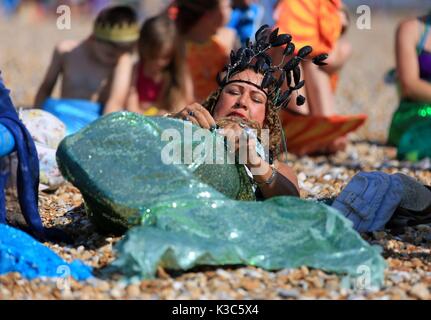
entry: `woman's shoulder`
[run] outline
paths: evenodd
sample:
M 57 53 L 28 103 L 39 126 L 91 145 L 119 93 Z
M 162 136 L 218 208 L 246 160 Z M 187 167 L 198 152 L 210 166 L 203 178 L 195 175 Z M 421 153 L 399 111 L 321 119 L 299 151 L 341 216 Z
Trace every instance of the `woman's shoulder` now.
M 236 31 L 230 28 L 224 27 L 219 29 L 214 37 L 214 38 L 225 50 L 228 55 L 235 46 L 236 36 Z
M 415 17 L 413 18 L 405 19 L 399 23 L 397 31 L 397 37 L 401 40 L 405 41 L 409 41 L 409 40 L 415 43 L 419 40 L 419 31 L 422 23 L 420 17 L 419 19 Z

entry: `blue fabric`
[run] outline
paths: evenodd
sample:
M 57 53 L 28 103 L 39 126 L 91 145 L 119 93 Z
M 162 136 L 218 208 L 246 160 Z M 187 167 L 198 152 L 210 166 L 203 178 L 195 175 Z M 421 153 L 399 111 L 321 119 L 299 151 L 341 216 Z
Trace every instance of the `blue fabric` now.
M 69 135 L 75 133 L 101 116 L 103 109 L 101 104 L 100 104 L 85 100 L 73 99 L 58 99 L 48 98 L 43 105 L 43 110 L 51 113 L 61 120 L 66 126 L 66 134 Z
M 245 44 L 247 38 L 252 38 L 255 32 L 260 25 L 263 16 L 263 12 L 262 7 L 257 4 L 252 4 L 246 8 L 235 8 L 232 12 L 230 21 L 227 26 L 228 27 L 236 30 L 242 44 Z
M 418 53 L 421 54 L 424 49 L 428 36 L 431 30 L 431 16 L 428 16 L 425 22 L 425 29 L 421 36 L 417 49 Z
M 274 15 L 274 9 L 278 1 L 276 0 L 261 0 L 260 3 L 261 3 L 263 7 L 264 13 L 261 23 L 262 25 L 266 24 L 270 26 L 273 26 L 275 23 L 273 15 Z
M 381 172 L 361 172 L 353 177 L 353 178 L 334 201 L 332 207 L 338 210 L 347 218 L 353 222 L 354 229 L 360 232 L 365 232 L 382 230 L 386 224 L 390 219 L 401 201 L 403 190 L 402 180 L 396 175 L 391 175 Z
M 14 137 L 13 136 L 11 132 L 5 127 L 1 124 L 0 125 L 0 157 L 2 157 L 8 155 L 14 149 L 15 145 Z
M 46 236 L 38 210 L 39 163 L 36 148 L 31 135 L 19 119 L 9 95 L 9 90 L 6 89 L 0 77 L 0 122 L 14 137 L 18 160 L 17 177 L 17 188 L 20 206 L 23 214 L 27 223 L 36 236 L 43 238 Z M 0 172 L 0 224 L 6 224 L 6 209 L 5 196 L 4 192 L 8 178 L 7 173 Z
M 0 3 L 2 7 L 3 7 L 6 14 L 10 15 L 16 12 L 20 4 L 21 0 L 1 0 Z
M 37 241 L 25 233 L 17 229 L 4 225 L 0 225 L 0 275 L 12 272 L 18 272 L 24 277 L 30 279 L 41 277 L 66 277 L 71 276 L 77 280 L 84 280 L 92 276 L 92 269 L 81 262 L 77 260 L 69 264 L 62 259 L 50 249 Z

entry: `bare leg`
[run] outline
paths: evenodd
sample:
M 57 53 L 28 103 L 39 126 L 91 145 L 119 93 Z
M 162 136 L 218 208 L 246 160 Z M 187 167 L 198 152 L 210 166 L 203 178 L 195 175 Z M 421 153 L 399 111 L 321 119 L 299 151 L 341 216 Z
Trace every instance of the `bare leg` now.
M 352 49 L 351 45 L 346 38 L 342 37 L 337 42 L 333 50 L 330 54 L 327 60 L 324 61 L 329 64 L 320 68 L 329 74 L 332 74 L 341 70 L 341 69 L 350 57 L 352 53 Z
M 334 114 L 334 95 L 331 86 L 330 75 L 324 71 L 319 67 L 310 62 L 303 62 L 304 79 L 306 79 L 305 85 L 306 91 L 306 96 L 308 100 L 309 111 L 311 115 L 322 116 L 329 116 Z

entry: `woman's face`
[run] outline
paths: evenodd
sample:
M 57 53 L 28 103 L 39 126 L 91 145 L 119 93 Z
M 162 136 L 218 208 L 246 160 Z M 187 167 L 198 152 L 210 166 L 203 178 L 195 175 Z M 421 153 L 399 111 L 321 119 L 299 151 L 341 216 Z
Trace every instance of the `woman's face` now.
M 205 30 L 212 35 L 216 33 L 218 29 L 222 27 L 228 23 L 230 19 L 232 8 L 231 10 L 231 5 L 230 0 L 220 0 L 218 7 L 210 11 L 204 16 L 203 23 L 201 30 Z
M 254 84 L 250 84 L 242 82 L 234 82 L 227 85 L 223 88 L 213 113 L 214 120 L 225 117 L 240 117 L 249 120 L 256 121 L 262 128 L 265 119 L 267 96 L 262 90 L 255 86 L 260 86 L 263 79 L 263 75 L 256 73 L 252 70 L 246 70 L 233 76 L 230 81 L 240 80 L 249 82 Z
M 146 57 L 144 59 L 147 69 L 155 73 L 163 72 L 170 64 L 174 58 L 174 49 L 171 45 L 167 45 L 160 48 L 158 48 L 157 52 L 153 52 Z M 151 48 L 148 48 L 148 52 L 152 50 Z

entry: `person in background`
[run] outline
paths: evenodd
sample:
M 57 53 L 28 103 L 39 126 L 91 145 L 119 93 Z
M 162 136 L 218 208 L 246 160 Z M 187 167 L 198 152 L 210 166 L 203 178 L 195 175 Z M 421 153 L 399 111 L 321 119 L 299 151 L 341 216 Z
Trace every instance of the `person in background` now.
M 34 103 L 35 107 L 42 108 L 52 113 L 65 123 L 69 134 L 75 132 L 101 115 L 124 109 L 131 84 L 133 65 L 132 53 L 139 35 L 136 13 L 128 6 L 116 6 L 102 10 L 96 19 L 92 34 L 86 39 L 80 42 L 67 40 L 60 43 L 56 46 L 50 65 L 43 81 L 37 93 Z M 51 98 L 52 91 L 60 75 L 62 77 L 61 94 L 60 100 Z
M 235 33 L 232 29 L 224 27 L 230 19 L 231 11 L 230 0 L 177 0 L 173 6 L 175 13 L 175 18 L 178 31 L 185 44 L 186 56 L 187 63 L 193 83 L 194 98 L 198 101 L 202 101 L 213 91 L 217 88 L 217 83 L 216 79 L 218 71 L 226 65 L 231 51 L 235 45 L 236 37 Z
M 424 16 L 405 20 L 399 25 L 396 35 L 396 66 L 399 84 L 400 102 L 399 106 L 393 116 L 389 132 L 388 142 L 395 146 L 399 145 L 403 135 L 417 126 L 431 127 L 431 13 Z M 425 136 L 417 137 L 424 142 L 427 140 Z
M 291 0 L 283 0 L 278 3 L 275 15 L 276 19 L 276 23 L 275 27 L 279 27 L 280 32 L 285 32 L 291 34 L 296 44 L 296 52 L 302 47 L 308 44 L 314 48 L 310 58 L 327 52 L 330 56 L 325 60 L 326 66 L 320 67 L 313 64 L 308 61 L 302 62 L 302 67 L 304 74 L 304 78 L 307 79 L 305 89 L 308 103 L 300 109 L 308 109 L 309 114 L 326 116 L 335 114 L 335 107 L 334 94 L 336 87 L 339 72 L 347 61 L 351 54 L 351 46 L 343 36 L 347 30 L 349 21 L 347 12 L 344 8 L 341 0 L 315 0 L 311 1 L 301 0 L 289 1 Z
M 306 102 L 299 107 L 291 103 L 291 110 L 296 113 L 315 117 L 316 126 L 321 126 L 315 130 L 322 136 L 331 136 L 331 142 L 321 146 L 304 143 L 298 154 L 306 154 L 319 153 L 330 154 L 346 148 L 348 139 L 342 129 L 343 125 L 333 124 L 339 120 L 330 119 L 338 116 L 335 111 L 335 94 L 339 73 L 351 55 L 351 46 L 344 35 L 349 27 L 349 16 L 341 0 L 280 0 L 275 11 L 276 28 L 283 32 L 291 34 L 296 45 L 295 52 L 308 44 L 312 46 L 313 50 L 308 60 L 301 62 L 301 71 L 306 81 L 304 86 L 301 90 L 301 94 L 307 98 Z M 354 129 L 363 119 L 354 116 L 344 116 L 341 122 Z M 312 64 L 311 59 L 326 52 L 329 56 L 324 67 Z M 274 52 L 275 60 L 281 59 L 282 49 Z M 324 124 L 320 119 L 324 119 L 332 123 Z M 333 128 L 330 131 L 323 129 L 328 126 Z
M 263 17 L 262 20 L 262 24 L 265 25 L 273 26 L 275 24 L 274 15 L 274 11 L 277 5 L 280 0 L 262 0 L 260 1 L 263 7 L 264 11 Z
M 139 61 L 135 67 L 133 84 L 131 91 L 127 108 L 130 111 L 140 113 L 147 115 L 154 115 L 168 112 L 172 112 L 179 108 L 182 108 L 191 102 L 193 98 L 193 89 L 190 76 L 187 71 L 187 66 L 185 62 L 184 51 L 183 47 L 178 38 L 175 23 L 167 14 L 162 14 L 146 20 L 141 29 L 138 43 Z
M 231 18 L 227 26 L 228 27 L 236 30 L 238 36 L 240 40 L 241 44 L 245 44 L 247 40 L 252 38 L 252 37 L 260 26 L 262 22 L 264 11 L 263 7 L 255 0 L 233 0 L 232 5 L 233 10 L 232 13 Z

